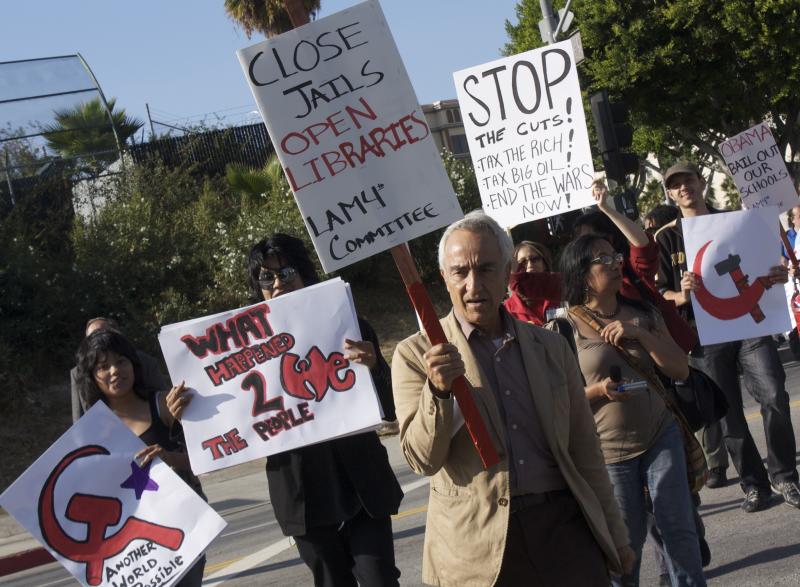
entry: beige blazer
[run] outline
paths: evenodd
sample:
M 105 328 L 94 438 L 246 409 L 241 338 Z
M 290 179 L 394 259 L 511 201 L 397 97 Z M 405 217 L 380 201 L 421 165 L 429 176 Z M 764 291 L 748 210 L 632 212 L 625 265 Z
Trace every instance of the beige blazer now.
M 431 477 L 422 569 L 423 582 L 434 585 L 463 587 L 493 585 L 498 576 L 505 547 L 510 501 L 508 464 L 503 421 L 486 378 L 482 373 L 452 312 L 441 321 L 446 337 L 458 348 L 465 363 L 467 382 L 501 460 L 489 470 L 485 470 L 464 426 L 452 437 L 453 399 L 438 399 L 431 393 L 422 355 L 431 347 L 426 337 L 418 333 L 401 342 L 396 348 L 392 364 L 392 375 L 401 446 L 407 461 L 415 472 Z M 525 368 L 542 429 L 558 464 L 612 570 L 618 572 L 621 567 L 616 549 L 628 543 L 627 531 L 618 509 L 600 449 L 594 421 L 586 398 L 576 360 L 566 340 L 559 334 L 514 320 Z

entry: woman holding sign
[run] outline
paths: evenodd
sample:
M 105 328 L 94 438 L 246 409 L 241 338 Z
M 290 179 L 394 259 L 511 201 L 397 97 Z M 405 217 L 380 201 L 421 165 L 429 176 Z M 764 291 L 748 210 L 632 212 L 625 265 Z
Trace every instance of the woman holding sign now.
M 76 383 L 83 405 L 91 406 L 98 401 L 104 402 L 121 421 L 148 446 L 135 455 L 140 467 L 148 466 L 156 456 L 173 469 L 192 488 L 205 499 L 198 479 L 191 471 L 188 456 L 182 446 L 182 433 L 174 431 L 175 420 L 171 413 L 180 401 L 183 383 L 172 388 L 168 393 L 147 391 L 142 385 L 141 366 L 136 349 L 123 335 L 112 329 L 96 330 L 83 340 L 77 352 Z M 202 556 L 177 584 L 178 587 L 199 587 L 202 582 L 206 556 Z
M 312 572 L 316 586 L 397 585 L 400 573 L 395 564 L 390 515 L 397 513 L 403 495 L 389 463 L 387 453 L 374 432 L 367 432 L 301 448 L 268 457 L 266 468 L 269 491 L 277 521 L 285 535 L 294 537 L 301 557 Z M 274 299 L 319 282 L 315 268 L 302 241 L 286 234 L 277 233 L 253 245 L 249 255 L 250 283 L 255 301 Z M 381 355 L 376 334 L 367 321 L 358 318 L 363 341 L 344 340 L 345 358 L 368 366 L 380 396 L 391 395 L 391 377 L 389 367 Z
M 636 586 L 646 530 L 646 487 L 652 502 L 654 515 L 662 536 L 673 585 L 705 585 L 698 539 L 695 526 L 682 433 L 659 379 L 659 374 L 677 380 L 684 380 L 689 373 L 687 356 L 671 337 L 657 309 L 649 304 L 621 296 L 623 255 L 617 252 L 605 238 L 590 234 L 579 237 L 565 248 L 561 260 L 565 297 L 570 306 L 569 316 L 577 349 L 578 361 L 587 385 L 585 391 L 593 412 L 602 450 L 618 503 L 623 515 L 637 559 L 632 575 L 623 577 L 620 584 Z

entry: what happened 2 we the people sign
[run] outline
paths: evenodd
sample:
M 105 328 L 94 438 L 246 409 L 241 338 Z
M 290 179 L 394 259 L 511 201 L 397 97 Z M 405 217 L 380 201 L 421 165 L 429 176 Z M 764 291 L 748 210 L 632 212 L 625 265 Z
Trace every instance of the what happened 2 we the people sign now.
M 238 56 L 325 272 L 336 270 L 451 223 L 462 215 L 451 185 L 379 4 L 371 0 L 295 29 L 238 52 Z
M 185 381 L 194 397 L 181 418 L 193 471 L 198 474 L 212 471 L 303 446 L 374 428 L 382 421 L 381 410 L 368 367 L 348 361 L 343 350 L 345 338 L 361 340 L 349 286 L 337 278 L 249 307 L 163 327 L 159 335 L 159 341 L 173 382 Z
M 463 120 L 485 211 L 505 227 L 555 215 L 594 204 L 591 192 L 594 170 L 574 55 L 569 40 L 456 72 L 454 78 Z

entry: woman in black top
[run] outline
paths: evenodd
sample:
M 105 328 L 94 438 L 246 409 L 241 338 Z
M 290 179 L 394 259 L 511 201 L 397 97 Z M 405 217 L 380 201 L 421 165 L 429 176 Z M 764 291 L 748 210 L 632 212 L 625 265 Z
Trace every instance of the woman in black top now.
M 316 586 L 397 586 L 400 573 L 395 564 L 390 516 L 397 512 L 403 494 L 389 463 L 387 453 L 373 431 L 324 442 L 268 457 L 266 468 L 270 496 L 277 520 L 284 534 L 294 537 L 301 557 L 311 570 Z M 255 244 L 248 255 L 250 282 L 254 301 L 268 300 L 319 282 L 314 266 L 302 241 L 289 235 L 278 233 Z M 358 318 L 363 341 L 345 340 L 346 359 L 367 365 L 380 395 L 391 394 L 391 378 L 389 366 L 381 355 L 376 334 L 367 321 Z
M 170 434 L 174 419 L 170 412 L 170 406 L 179 398 L 183 388 L 183 382 L 168 393 L 161 392 L 151 393 L 141 387 L 141 367 L 137 353 L 132 344 L 120 332 L 106 329 L 94 332 L 83 340 L 78 350 L 76 380 L 78 391 L 85 405 L 91 406 L 98 401 L 103 401 L 120 420 L 148 446 L 135 455 L 141 467 L 157 456 L 176 471 L 198 494 L 204 497 L 198 479 L 191 471 L 188 456 L 182 448 L 180 435 Z M 202 556 L 184 576 L 177 585 L 181 587 L 197 587 L 201 586 L 206 556 Z

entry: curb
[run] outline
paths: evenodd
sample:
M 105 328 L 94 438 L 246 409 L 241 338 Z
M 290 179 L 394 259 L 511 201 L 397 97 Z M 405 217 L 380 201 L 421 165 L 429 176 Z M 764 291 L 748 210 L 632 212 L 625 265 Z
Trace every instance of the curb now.
M 55 561 L 54 557 L 43 547 L 39 547 L 10 555 L 0 558 L 0 577 L 50 563 Z

